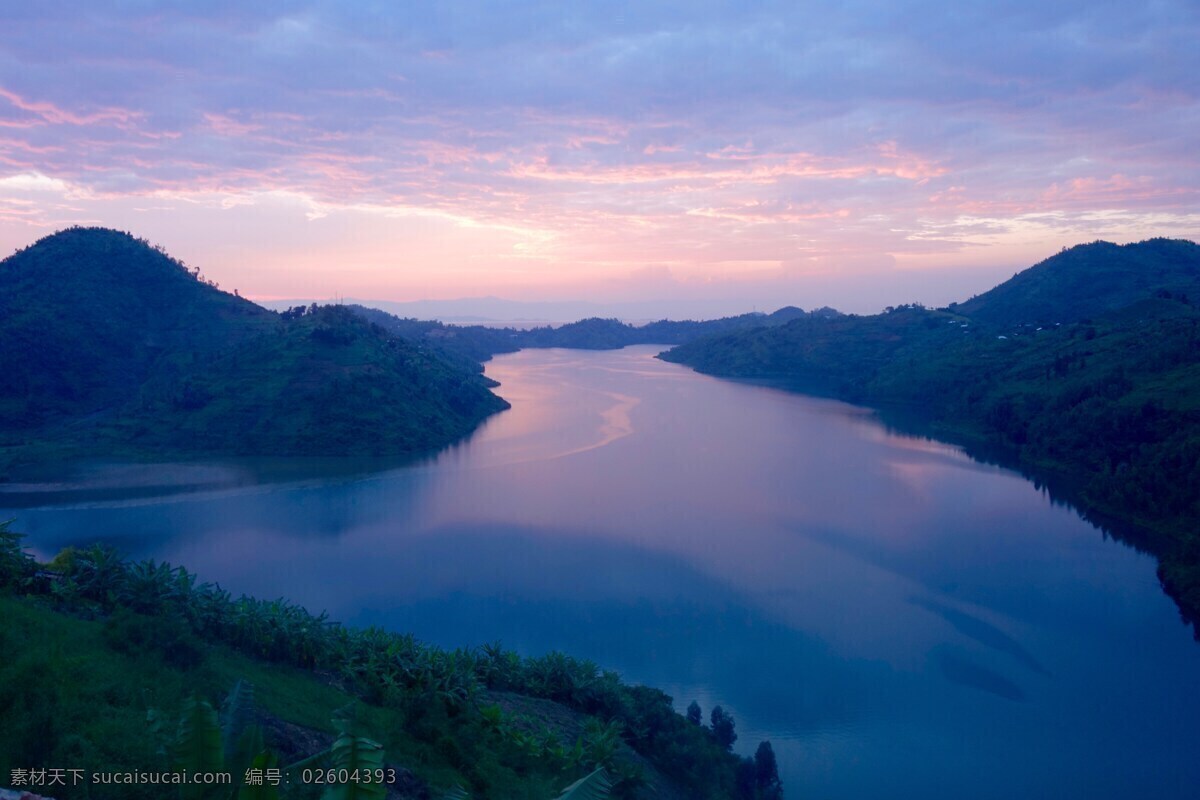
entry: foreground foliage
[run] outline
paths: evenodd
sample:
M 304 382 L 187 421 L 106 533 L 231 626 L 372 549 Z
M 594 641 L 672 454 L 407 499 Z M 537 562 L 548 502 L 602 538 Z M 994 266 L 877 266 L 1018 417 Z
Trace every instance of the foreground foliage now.
M 721 737 L 675 713 L 670 696 L 652 688 L 627 685 L 593 663 L 556 653 L 527 659 L 497 645 L 449 651 L 423 645 L 410 636 L 373 628 L 353 630 L 286 602 L 237 597 L 181 568 L 148 561 L 129 564 L 106 546 L 65 550 L 48 565 L 39 565 L 21 549 L 19 537 L 0 524 L 0 602 L 6 605 L 0 645 L 19 655 L 0 666 L 0 726 L 0 771 L 30 765 L 87 764 L 89 769 L 133 768 L 152 763 L 164 746 L 143 723 L 149 706 L 161 721 L 177 714 L 185 720 L 187 746 L 176 752 L 197 762 L 215 758 L 214 708 L 202 698 L 218 697 L 243 676 L 252 680 L 272 712 L 294 723 L 328 729 L 333 710 L 356 698 L 366 704 L 364 721 L 391 754 L 435 786 L 459 786 L 479 797 L 549 796 L 568 782 L 603 768 L 613 781 L 613 797 L 643 796 L 655 770 L 694 798 L 752 798 L 762 796 L 744 776 L 753 763 L 731 754 Z M 587 717 L 580 736 L 573 741 L 517 713 L 505 712 L 496 700 L 510 694 L 554 701 Z M 221 762 L 243 764 L 253 757 L 254 744 L 236 748 L 226 737 Z M 226 705 L 226 720 L 248 705 L 235 689 Z M 343 732 L 336 739 L 355 750 L 362 735 Z M 140 691 L 153 685 L 150 702 Z

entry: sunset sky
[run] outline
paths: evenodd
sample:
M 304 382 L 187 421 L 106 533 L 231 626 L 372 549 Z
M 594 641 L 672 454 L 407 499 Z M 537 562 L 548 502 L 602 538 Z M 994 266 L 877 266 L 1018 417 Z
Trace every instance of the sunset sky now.
M 1100 238 L 1126 243 L 1154 236 L 1200 238 L 1200 6 L 1195 0 L 926 2 L 879 0 L 765 3 L 229 2 L 206 3 L 5 3 L 0 15 L 0 256 L 69 224 L 105 224 L 148 238 L 229 288 L 258 299 L 350 297 L 391 301 L 492 295 L 519 300 L 661 301 L 662 314 L 828 305 L 862 313 L 912 299 L 938 305 L 976 293 L 1068 245 Z

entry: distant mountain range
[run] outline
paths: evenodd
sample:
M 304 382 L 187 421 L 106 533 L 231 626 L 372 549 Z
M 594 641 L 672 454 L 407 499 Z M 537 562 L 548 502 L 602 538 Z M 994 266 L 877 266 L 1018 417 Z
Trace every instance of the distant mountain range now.
M 780 326 L 755 328 L 696 340 L 676 348 L 662 357 L 714 375 L 772 381 L 789 388 L 882 407 L 886 419 L 966 445 L 971 452 L 1017 466 L 1046 482 L 1116 534 L 1160 556 L 1160 579 L 1200 634 L 1200 312 L 1200 247 L 1190 241 L 1154 239 L 1122 246 L 1101 242 L 1074 247 L 1022 272 L 986 293 L 940 310 L 905 304 L 874 316 L 802 317 Z
M 598 302 L 576 301 L 519 301 L 493 297 L 471 297 L 442 300 L 423 300 L 402 302 L 342 297 L 337 303 L 374 308 L 402 318 L 432 320 L 453 324 L 527 328 L 537 326 L 556 326 L 589 318 L 618 319 L 635 325 L 663 318 L 663 309 L 670 309 L 672 318 L 710 319 L 721 315 L 720 309 L 729 306 L 727 302 L 679 301 L 666 300 Z M 264 307 L 280 310 L 300 305 L 325 304 L 330 300 L 307 298 L 262 301 Z
M 589 318 L 565 324 L 515 328 L 475 325 L 449 325 L 442 322 L 402 318 L 376 308 L 354 305 L 347 308 L 395 335 L 422 344 L 447 359 L 460 361 L 464 366 L 486 360 L 495 354 L 530 348 L 614 349 L 636 344 L 672 345 L 731 331 L 777 326 L 801 317 L 835 317 L 841 314 L 829 307 L 806 312 L 791 305 L 769 314 L 754 313 L 703 321 L 681 321 L 663 320 L 637 325 L 615 319 Z
M 328 307 L 291 315 L 276 314 L 216 288 L 160 250 L 129 235 L 101 228 L 73 228 L 45 238 L 0 263 L 0 452 L 0 465 L 53 453 L 154 455 L 209 454 L 302 455 L 396 454 L 438 447 L 469 433 L 480 420 L 508 404 L 491 393 L 479 370 L 450 364 L 407 341 L 389 335 L 344 308 Z

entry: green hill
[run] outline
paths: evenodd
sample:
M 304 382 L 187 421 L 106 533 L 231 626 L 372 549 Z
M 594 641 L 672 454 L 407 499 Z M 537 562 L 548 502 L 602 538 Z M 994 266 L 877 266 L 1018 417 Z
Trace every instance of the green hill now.
M 467 434 L 484 417 L 508 405 L 489 391 L 476 365 L 450 364 L 339 307 L 324 307 L 281 316 L 221 290 L 158 249 L 127 234 L 99 228 L 75 228 L 52 235 L 0 262 L 0 419 L 0 461 L 29 460 L 48 453 L 159 456 L 231 454 L 280 455 L 403 454 L 438 447 Z
M 246 455 L 384 455 L 434 449 L 469 433 L 478 421 L 508 405 L 489 391 L 480 375 L 466 367 L 454 366 L 368 323 L 348 309 L 327 305 L 290 320 L 265 335 L 254 337 L 188 369 L 153 378 L 142 386 L 139 402 L 101 428 L 114 439 L 136 446 Z
M 54 234 L 0 262 L 0 371 L 6 378 L 0 385 L 0 427 L 38 428 L 57 419 L 97 411 L 130 398 L 155 367 L 183 352 L 200 357 L 217 352 L 280 325 L 277 316 L 247 301 L 221 291 L 157 249 L 126 234 L 104 229 L 73 228 Z
M 957 306 L 954 310 L 979 322 L 1010 325 L 1023 323 L 1046 324 L 1074 322 L 1126 306 L 1138 299 L 1160 294 L 1195 298 L 1200 285 L 1200 246 L 1190 241 L 1158 238 L 1123 246 L 1101 241 L 1070 248 L 1016 275 L 1008 281 Z
M 676 348 L 662 357 L 713 375 L 773 381 L 785 387 L 878 406 L 892 422 L 963 444 L 975 455 L 1014 466 L 1049 486 L 1115 534 L 1160 557 L 1159 579 L 1200 633 L 1200 485 L 1200 310 L 1193 304 L 1200 295 L 1200 248 L 1191 242 L 1158 239 L 1121 247 L 1105 243 L 1078 246 L 1023 272 L 990 292 L 940 311 L 905 305 L 875 316 L 796 320 L 786 325 L 705 338 Z

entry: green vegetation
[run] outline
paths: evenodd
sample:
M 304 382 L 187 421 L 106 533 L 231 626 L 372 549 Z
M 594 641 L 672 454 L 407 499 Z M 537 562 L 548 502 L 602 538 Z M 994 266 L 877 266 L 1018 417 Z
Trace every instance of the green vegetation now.
M 973 455 L 1022 468 L 1120 537 L 1159 556 L 1161 582 L 1200 635 L 1200 443 L 1200 309 L 1200 247 L 1190 242 L 1159 239 L 1121 247 L 1102 242 L 1070 249 L 967 302 L 936 311 L 908 304 L 874 316 L 795 320 L 783 327 L 758 329 L 695 341 L 662 356 L 710 374 L 775 382 L 789 388 L 879 406 L 892 424 L 964 444 Z
M 837 314 L 827 308 L 808 314 L 795 308 L 704 322 L 657 322 L 637 327 L 614 320 L 589 319 L 559 327 L 521 331 L 408 320 L 363 307 L 300 307 L 276 314 L 226 292 L 162 250 L 128 234 L 100 228 L 71 228 L 47 237 L 0 262 L 0 404 L 0 481 L 24 465 L 88 457 L 154 459 L 227 455 L 280 456 L 379 456 L 425 453 L 465 436 L 485 417 L 507 407 L 482 372 L 481 360 L 524 347 L 616 348 L 639 343 L 680 343 L 703 335 Z
M 1060 323 L 1076 322 L 1127 306 L 1136 299 L 1159 295 L 1194 298 L 1197 282 L 1196 245 L 1188 241 L 1159 238 L 1124 246 L 1101 241 L 1068 249 L 1016 275 L 1010 280 L 957 306 L 954 310 L 979 322 L 1001 325 Z
M 751 313 L 708 321 L 678 321 L 662 320 L 636 326 L 613 319 L 592 318 L 556 327 L 541 327 L 518 332 L 515 339 L 521 347 L 554 347 L 601 350 L 616 349 L 635 344 L 679 344 L 702 336 L 763 326 L 776 325 L 807 314 L 798 308 L 788 307 L 769 315 Z
M 734 720 L 725 712 L 721 706 L 717 706 L 712 709 L 710 717 L 712 733 L 717 742 L 727 750 L 731 750 L 733 744 L 737 738 Z
M 491 393 L 473 371 L 458 369 L 398 338 L 389 336 L 343 307 L 325 306 L 288 319 L 271 334 L 259 336 L 179 376 L 144 383 L 139 403 L 117 419 L 97 426 L 106 440 L 141 449 L 249 455 L 383 455 L 433 449 L 468 434 L 478 421 L 508 404 Z
M 465 368 L 482 371 L 481 363 L 500 353 L 514 352 L 521 348 L 516 340 L 521 332 L 515 330 L 495 328 L 480 325 L 468 326 L 447 325 L 441 322 L 402 318 L 381 310 L 351 304 L 350 309 L 368 321 L 379 326 L 392 335 L 417 343 L 447 360 L 456 362 Z
M 545 798 L 601 769 L 612 778 L 613 797 L 757 798 L 778 796 L 759 793 L 752 778 L 758 762 L 732 755 L 717 734 L 676 714 L 669 696 L 648 687 L 624 685 L 616 674 L 559 653 L 526 659 L 495 645 L 473 650 L 444 651 L 382 629 L 351 630 L 285 602 L 236 598 L 180 568 L 153 562 L 128 563 L 104 547 L 63 551 L 49 565 L 38 564 L 22 550 L 19 537 L 0 524 L 0 693 L 0 770 L 61 767 L 103 772 L 167 769 L 172 764 L 295 764 L 336 766 L 341 758 L 395 766 L 417 797 L 425 786 L 490 798 Z M 92 785 L 70 796 L 137 798 L 161 796 L 155 786 Z M 284 797 L 313 797 L 322 788 L 292 783 Z M 574 789 L 579 798 L 604 781 L 592 777 Z M 253 710 L 245 687 L 255 686 Z
M 766 326 L 781 325 L 798 318 L 834 318 L 842 315 L 832 309 L 824 308 L 809 312 L 791 306 L 780 309 L 770 315 L 753 313 L 707 321 L 678 321 L 662 320 L 639 326 L 624 323 L 616 319 L 589 318 L 557 327 L 544 326 L 525 330 L 479 326 L 459 326 L 396 317 L 383 311 L 357 306 L 350 306 L 355 312 L 393 334 L 415 342 L 449 360 L 459 359 L 462 364 L 476 364 L 496 354 L 527 348 L 563 348 L 598 350 L 617 349 L 636 344 L 679 344 L 705 336 Z
M 71 455 L 170 457 L 222 454 L 287 455 L 376 455 L 414 453 L 442 446 L 469 433 L 480 420 L 508 405 L 490 392 L 477 363 L 448 363 L 429 351 L 389 334 L 342 307 L 312 307 L 280 316 L 221 290 L 181 263 L 130 235 L 103 229 L 73 228 L 46 238 L 0 262 L 0 402 L 0 464 Z
M 623 684 L 616 674 L 559 653 L 525 659 L 496 646 L 447 652 L 380 629 L 350 630 L 285 602 L 237 598 L 177 567 L 152 562 L 128 563 L 106 547 L 62 551 L 48 566 L 34 563 L 5 524 L 0 527 L 0 770 L 65 767 L 98 773 L 169 769 L 270 768 L 293 762 L 338 766 L 404 763 L 416 797 L 429 786 L 463 796 L 545 798 L 572 781 L 562 796 L 771 798 L 751 779 L 756 762 L 732 755 L 733 720 L 717 709 L 712 731 L 679 715 L 662 691 Z M 491 393 L 478 361 L 523 346 L 619 347 L 640 341 L 683 341 L 705 332 L 777 323 L 806 314 L 796 309 L 705 323 L 658 323 L 638 329 L 612 320 L 588 320 L 562 328 L 517 332 L 401 320 L 364 309 L 310 306 L 275 314 L 228 293 L 164 252 L 122 232 L 72 227 L 0 261 L 0 480 L 13 465 L 83 456 L 151 458 L 216 455 L 389 455 L 425 451 L 452 441 L 507 404 Z M 95 783 L 67 794 L 92 797 L 159 797 L 161 787 Z M 274 797 L 274 786 L 181 789 L 180 797 Z M 257 710 L 233 715 L 243 696 L 257 686 Z M 326 791 L 325 797 L 379 796 L 376 786 L 365 791 Z M 293 785 L 283 796 L 316 797 L 318 789 Z

